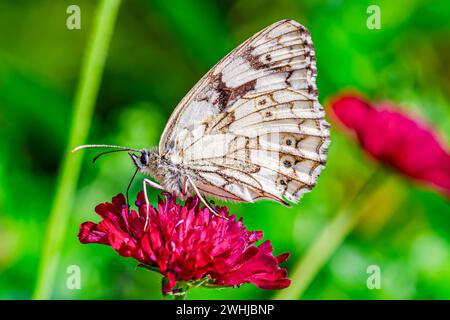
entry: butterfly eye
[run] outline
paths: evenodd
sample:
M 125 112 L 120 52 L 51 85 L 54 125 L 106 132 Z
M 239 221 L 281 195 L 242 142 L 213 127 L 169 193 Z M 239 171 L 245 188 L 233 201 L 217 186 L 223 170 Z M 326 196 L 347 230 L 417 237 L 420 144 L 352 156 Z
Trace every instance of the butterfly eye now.
M 141 155 L 140 160 L 142 164 L 147 164 L 148 160 L 148 156 L 147 152 L 142 152 Z

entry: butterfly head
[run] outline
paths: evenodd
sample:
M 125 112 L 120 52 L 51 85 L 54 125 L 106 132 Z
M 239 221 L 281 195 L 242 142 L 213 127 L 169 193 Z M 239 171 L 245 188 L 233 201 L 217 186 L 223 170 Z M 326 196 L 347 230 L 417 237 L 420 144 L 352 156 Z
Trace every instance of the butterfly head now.
M 150 150 L 148 149 L 143 149 L 136 152 L 128 152 L 137 169 L 142 172 L 153 175 L 155 172 L 158 160 L 159 159 L 158 154 L 158 150 L 155 148 Z
M 135 165 L 140 171 L 143 171 L 150 166 L 150 151 L 146 149 L 144 149 L 140 151 L 136 153 L 137 152 L 129 152 L 129 154 Z

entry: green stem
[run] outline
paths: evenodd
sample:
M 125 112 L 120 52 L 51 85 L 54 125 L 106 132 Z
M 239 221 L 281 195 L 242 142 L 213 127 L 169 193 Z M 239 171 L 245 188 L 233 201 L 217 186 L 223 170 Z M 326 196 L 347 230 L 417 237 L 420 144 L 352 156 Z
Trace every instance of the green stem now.
M 46 299 L 50 298 L 58 268 L 62 246 L 63 245 L 78 178 L 82 162 L 82 154 L 74 155 L 69 151 L 76 146 L 85 143 L 91 124 L 94 107 L 98 92 L 109 46 L 121 0 L 102 0 L 98 6 L 92 32 L 89 37 L 84 57 L 79 81 L 74 102 L 74 107 L 68 144 L 63 157 L 56 188 L 55 196 L 49 218 L 45 235 L 35 288 L 33 295 L 33 299 Z
M 175 295 L 173 296 L 173 300 L 186 300 L 187 295 L 186 291 L 185 293 L 177 295 Z
M 308 250 L 304 258 L 298 262 L 291 273 L 292 285 L 288 288 L 278 292 L 274 295 L 273 299 L 280 300 L 288 300 L 299 299 L 312 282 L 317 274 L 326 263 L 332 255 L 354 228 L 360 220 L 364 212 L 363 210 L 359 210 L 362 203 L 367 197 L 373 194 L 374 190 L 380 186 L 380 182 L 386 178 L 385 172 L 383 168 L 377 167 L 348 204 L 344 205 L 332 221 L 326 226 L 318 237 Z

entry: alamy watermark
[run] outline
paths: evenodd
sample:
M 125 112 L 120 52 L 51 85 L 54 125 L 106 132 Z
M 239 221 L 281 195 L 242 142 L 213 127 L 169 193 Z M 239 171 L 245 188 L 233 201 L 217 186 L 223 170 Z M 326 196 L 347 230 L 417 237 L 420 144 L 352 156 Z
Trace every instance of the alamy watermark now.
M 66 12 L 69 15 L 66 20 L 66 25 L 67 29 L 72 30 L 78 29 L 77 30 L 81 29 L 81 10 L 79 6 L 77 5 L 71 5 L 67 7 Z
M 367 7 L 367 14 L 369 14 L 366 23 L 367 28 L 371 30 L 378 29 L 376 30 L 381 29 L 381 10 L 379 6 L 377 5 L 371 5 Z
M 66 270 L 66 274 L 68 275 L 66 281 L 66 287 L 70 290 L 80 290 L 81 288 L 81 270 L 79 266 L 77 265 L 69 265 Z
M 377 265 L 369 265 L 366 271 L 369 276 L 368 277 L 366 281 L 367 288 L 371 290 L 377 289 L 381 289 L 381 270 L 379 266 Z

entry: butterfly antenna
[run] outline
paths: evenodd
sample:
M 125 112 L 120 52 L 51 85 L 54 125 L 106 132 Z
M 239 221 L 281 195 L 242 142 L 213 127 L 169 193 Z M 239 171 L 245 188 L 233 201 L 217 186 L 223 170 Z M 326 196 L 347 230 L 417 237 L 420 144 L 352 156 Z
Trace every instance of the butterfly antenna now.
M 82 145 L 75 148 L 70 152 L 74 153 L 82 149 L 89 148 L 112 148 L 116 150 L 112 150 L 106 151 L 100 153 L 93 158 L 92 162 L 95 163 L 97 159 L 106 154 L 117 152 L 125 151 L 129 151 L 140 152 L 140 150 L 132 148 L 122 146 L 110 145 L 96 144 L 93 144 L 89 145 Z
M 110 150 L 108 151 L 102 152 L 96 155 L 92 160 L 93 163 L 95 163 L 97 159 L 106 154 L 118 152 L 123 152 L 128 150 Z
M 75 148 L 70 152 L 74 153 L 82 149 L 91 148 L 109 148 L 118 149 L 126 151 L 129 151 L 140 152 L 141 150 L 136 149 L 123 146 L 112 145 L 98 144 L 91 144 L 87 145 L 82 145 Z

